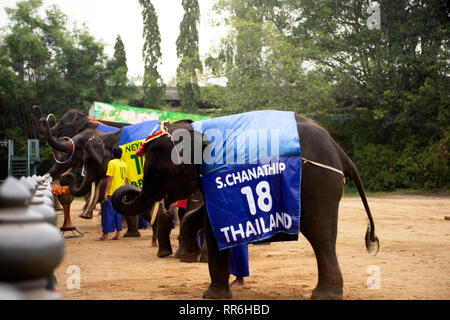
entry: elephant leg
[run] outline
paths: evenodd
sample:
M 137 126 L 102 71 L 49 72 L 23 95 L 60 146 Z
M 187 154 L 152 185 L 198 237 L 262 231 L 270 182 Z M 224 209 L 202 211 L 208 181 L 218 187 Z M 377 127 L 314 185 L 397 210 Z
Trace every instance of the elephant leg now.
M 157 226 L 155 222 L 152 226 L 152 245 L 150 246 L 155 247 L 158 245 L 157 242 Z
M 124 216 L 127 224 L 127 231 L 124 235 L 124 237 L 140 237 L 141 235 L 139 231 L 138 230 L 138 216 Z
M 338 188 L 330 182 L 332 178 L 326 183 L 318 184 L 315 190 L 313 181 L 306 191 L 302 189 L 302 209 L 300 227 L 302 233 L 310 243 L 315 253 L 318 270 L 318 282 L 312 294 L 311 299 L 342 299 L 343 295 L 343 280 L 336 254 L 336 243 L 338 220 L 338 215 L 339 201 L 343 190 Z M 307 186 L 309 174 L 305 174 L 303 183 Z M 312 185 L 314 192 L 308 192 Z
M 186 209 L 182 208 L 178 208 L 178 212 L 177 212 L 180 224 L 181 224 L 181 222 L 186 213 Z
M 171 244 L 170 237 L 171 230 L 173 217 L 163 212 L 164 208 L 160 206 L 156 223 L 157 227 L 156 228 L 156 233 L 158 241 L 158 249 L 157 256 L 162 258 L 168 256 L 172 254 L 172 248 Z
M 177 212 L 179 224 L 180 226 L 180 232 L 181 234 L 181 223 L 184 216 L 186 212 L 186 210 L 182 208 L 178 208 Z M 176 252 L 175 253 L 174 257 L 178 259 L 180 258 L 181 250 L 182 250 L 182 246 L 180 238 L 181 238 L 180 234 L 177 237 L 178 243 L 179 241 L 179 246 Z
M 204 241 L 201 247 L 200 262 L 207 262 L 208 260 L 207 248 L 207 244 L 206 241 Z
M 191 214 L 187 215 L 181 220 L 180 229 L 179 245 L 178 255 L 181 262 L 196 262 L 198 257 L 201 252 L 198 242 L 198 234 L 199 230 L 203 227 L 203 212 L 201 211 Z
M 87 219 L 92 219 L 93 217 L 93 212 L 92 210 L 90 211 L 85 212 L 81 215 L 79 215 L 79 217 Z
M 63 210 L 61 206 L 57 197 L 54 197 L 53 202 L 55 212 L 56 211 L 61 211 Z
M 208 288 L 203 294 L 203 298 L 210 299 L 232 299 L 232 294 L 229 287 L 230 265 L 230 249 L 221 250 L 220 251 L 216 242 L 208 216 L 205 211 L 204 217 L 205 233 L 205 239 L 207 243 L 208 255 L 208 264 L 211 283 Z
M 100 194 L 100 188 L 102 184 L 101 180 L 100 183 L 97 183 L 95 189 L 91 190 L 90 194 L 86 195 L 85 200 L 86 201 L 83 210 L 82 214 L 79 215 L 79 217 L 87 219 L 92 219 L 93 217 L 93 211 L 98 201 Z M 93 191 L 94 193 L 92 197 L 92 195 Z

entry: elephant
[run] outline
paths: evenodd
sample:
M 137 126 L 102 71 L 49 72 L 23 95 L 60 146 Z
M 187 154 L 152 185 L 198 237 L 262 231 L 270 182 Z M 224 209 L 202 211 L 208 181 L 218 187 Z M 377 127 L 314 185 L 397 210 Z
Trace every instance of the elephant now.
M 75 196 L 82 196 L 88 193 L 93 183 L 100 187 L 104 182 L 108 163 L 112 158 L 112 148 L 118 144 L 122 133 L 122 129 L 116 132 L 105 134 L 97 132 L 88 132 L 94 129 L 86 129 L 72 138 L 75 145 L 75 151 L 70 162 L 79 165 L 84 165 L 85 171 L 85 175 L 81 184 L 77 186 L 75 174 L 69 173 L 64 176 L 66 182 L 69 186 L 71 194 Z M 156 222 L 153 226 L 153 233 L 156 237 L 158 241 L 158 257 L 165 257 L 172 254 L 172 249 L 170 241 L 170 234 L 174 209 L 172 205 L 167 208 L 169 214 L 165 214 L 163 206 L 160 206 Z M 41 125 L 46 128 L 45 132 L 47 140 L 52 147 L 57 150 L 64 153 L 72 153 L 73 147 L 70 142 L 58 142 L 49 134 L 50 130 L 47 119 L 40 119 Z M 123 237 L 139 237 L 140 233 L 138 229 L 138 221 L 136 216 L 132 217 L 125 217 L 128 229 Z M 195 201 L 188 201 L 187 212 L 194 212 L 198 207 Z M 139 213 L 143 218 L 150 221 L 148 214 L 151 210 L 151 206 Z M 183 251 L 181 257 L 194 255 Z
M 78 110 L 70 109 L 63 116 L 49 131 L 51 136 L 60 137 L 67 137 L 71 138 L 85 131 L 83 139 L 87 139 L 91 136 L 101 131 L 96 131 L 101 123 L 101 122 L 92 119 Z M 59 179 L 64 173 L 65 173 L 73 169 L 81 169 L 82 165 L 82 161 L 80 153 L 72 155 L 72 158 L 66 160 L 61 163 L 56 163 L 49 169 L 49 173 L 57 184 Z M 86 202 L 80 217 L 88 219 L 92 218 L 94 205 L 101 200 L 98 191 L 105 185 L 96 185 L 86 197 Z M 36 127 L 41 134 L 45 136 L 47 135 L 47 129 L 44 123 L 39 120 L 43 117 L 41 107 L 33 104 L 32 109 L 37 120 Z M 112 127 L 121 128 L 126 124 L 114 123 Z M 65 154 L 58 151 L 54 153 L 60 159 Z M 57 210 L 58 203 L 55 198 L 55 207 Z
M 62 136 L 72 137 L 84 130 L 89 129 L 96 129 L 102 122 L 92 119 L 80 111 L 75 109 L 69 109 L 62 117 L 54 126 L 50 128 L 50 135 L 57 137 L 64 137 Z M 36 124 L 38 130 L 41 134 L 45 136 L 47 129 L 43 123 L 39 122 L 40 119 L 43 118 L 42 111 L 41 107 L 37 105 L 33 105 L 32 109 L 38 122 Z M 113 123 L 112 126 L 119 128 L 126 126 L 128 124 L 118 123 Z
M 80 186 L 76 186 L 76 180 L 74 174 L 66 174 L 67 183 L 69 183 L 71 194 L 75 196 L 83 196 L 91 192 L 91 198 L 90 205 L 92 209 L 96 202 L 94 202 L 95 198 L 100 201 L 102 200 L 98 192 L 95 192 L 96 187 L 100 188 L 106 175 L 107 164 L 112 158 L 112 146 L 118 144 L 122 130 L 111 133 L 105 134 L 95 129 L 89 128 L 83 130 L 77 134 L 72 139 L 74 147 L 71 142 L 57 142 L 50 133 L 51 131 L 47 119 L 41 118 L 39 121 L 41 127 L 44 128 L 44 133 L 50 146 L 61 153 L 72 154 L 72 157 L 66 162 L 62 164 L 57 164 L 51 168 L 56 168 L 54 172 L 60 175 L 73 168 L 81 168 L 85 166 L 86 175 L 83 180 Z M 136 216 L 130 219 L 126 218 L 128 231 L 124 234 L 124 237 L 140 237 L 140 233 L 138 229 L 138 220 Z
M 304 235 L 314 250 L 318 268 L 318 281 L 311 295 L 311 299 L 343 299 L 343 280 L 336 254 L 336 245 L 339 203 L 343 193 L 345 184 L 344 176 L 354 181 L 364 206 L 369 222 L 365 237 L 365 247 L 370 252 L 379 252 L 379 240 L 375 233 L 375 226 L 365 193 L 364 187 L 356 167 L 350 158 L 324 128 L 310 119 L 294 114 L 293 120 L 297 129 L 301 147 L 301 177 L 300 194 L 301 210 L 299 231 Z M 205 191 L 202 181 L 201 163 L 195 162 L 195 154 L 189 155 L 188 160 L 172 161 L 173 154 L 183 155 L 184 150 L 178 150 L 176 146 L 183 138 L 172 135 L 179 129 L 189 132 L 189 142 L 192 150 L 200 144 L 203 152 L 208 145 L 209 138 L 193 128 L 193 124 L 166 123 L 163 128 L 166 133 L 148 142 L 142 152 L 145 157 L 144 178 L 142 189 L 129 185 L 122 186 L 115 191 L 112 197 L 112 205 L 121 214 L 130 216 L 146 210 L 155 200 L 163 198 L 169 203 L 188 197 L 197 191 L 204 195 Z M 233 297 L 229 287 L 230 249 L 219 250 L 208 213 L 207 206 L 203 205 L 198 212 L 202 218 L 207 248 L 209 273 L 211 281 L 202 298 L 213 299 L 228 299 Z M 125 200 L 128 195 L 133 195 L 134 199 L 130 201 Z M 285 129 L 281 123 L 281 130 Z

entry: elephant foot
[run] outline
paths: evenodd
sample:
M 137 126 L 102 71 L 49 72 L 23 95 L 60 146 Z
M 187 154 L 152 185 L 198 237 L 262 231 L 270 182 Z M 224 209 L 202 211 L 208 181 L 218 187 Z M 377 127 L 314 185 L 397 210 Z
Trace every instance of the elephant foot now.
M 93 217 L 93 213 L 91 212 L 87 212 L 80 214 L 79 217 L 85 219 L 92 219 Z
M 210 285 L 208 289 L 203 293 L 203 299 L 230 299 L 232 298 L 232 294 L 231 290 L 227 287 L 228 288 L 218 288 L 211 285 Z
M 162 248 L 160 247 L 158 251 L 157 256 L 161 258 L 166 257 L 172 255 L 172 249 L 170 248 Z
M 180 251 L 179 257 L 181 262 L 191 263 L 192 262 L 196 262 L 198 261 L 198 257 L 200 253 L 201 252 L 188 252 L 182 251 L 181 253 Z
M 343 292 L 342 288 L 326 288 L 316 287 L 313 291 L 311 296 L 311 300 L 342 300 L 343 298 Z
M 180 259 L 181 255 L 181 251 L 180 248 L 178 248 L 174 255 L 174 258 L 179 259 Z
M 203 251 L 200 256 L 200 260 L 198 261 L 203 262 L 208 262 L 207 253 L 203 253 Z
M 180 258 L 180 262 L 189 263 L 197 262 L 198 260 L 197 256 L 194 257 Z
M 139 231 L 127 231 L 124 235 L 123 237 L 141 237 L 141 235 Z

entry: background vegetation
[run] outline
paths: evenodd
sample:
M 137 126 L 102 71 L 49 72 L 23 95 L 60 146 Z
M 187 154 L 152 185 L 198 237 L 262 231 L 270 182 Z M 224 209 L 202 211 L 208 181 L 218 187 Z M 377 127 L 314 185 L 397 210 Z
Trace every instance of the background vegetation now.
M 450 185 L 449 152 L 450 145 L 449 34 L 450 10 L 445 0 L 417 0 L 379 1 L 381 22 L 380 29 L 367 27 L 367 21 L 372 18 L 368 1 L 302 0 L 216 0 L 216 12 L 221 18 L 219 22 L 229 27 L 229 35 L 206 57 L 199 59 L 197 26 L 198 18 L 198 1 L 182 1 L 185 14 L 177 43 L 177 53 L 182 60 L 177 70 L 179 92 L 183 109 L 204 112 L 195 105 L 199 103 L 218 106 L 209 114 L 217 116 L 259 109 L 291 110 L 310 117 L 323 125 L 353 159 L 367 188 L 374 191 L 387 191 L 399 188 L 448 189 Z M 38 136 L 31 120 L 30 105 L 37 104 L 59 117 L 70 107 L 86 112 L 93 101 L 111 102 L 156 108 L 164 107 L 161 97 L 162 80 L 154 66 L 161 57 L 159 48 L 160 38 L 156 15 L 150 0 L 140 0 L 143 12 L 146 45 L 143 53 L 146 63 L 144 82 L 144 96 L 139 98 L 140 85 L 127 79 L 126 50 L 118 34 L 113 58 L 106 57 L 101 43 L 92 37 L 85 26 L 71 28 L 67 17 L 55 6 L 48 9 L 43 17 L 37 12 L 42 6 L 42 0 L 29 0 L 18 3 L 16 8 L 6 9 L 10 20 L 9 26 L 0 32 L 0 139 L 14 139 L 20 146 L 16 153 L 26 154 L 24 139 Z M 226 86 L 198 86 L 200 79 L 219 77 L 227 79 Z M 40 168 L 44 171 L 50 163 L 48 145 L 42 143 L 41 154 L 45 157 Z M 1 149 L 2 170 L 5 166 L 7 150 Z

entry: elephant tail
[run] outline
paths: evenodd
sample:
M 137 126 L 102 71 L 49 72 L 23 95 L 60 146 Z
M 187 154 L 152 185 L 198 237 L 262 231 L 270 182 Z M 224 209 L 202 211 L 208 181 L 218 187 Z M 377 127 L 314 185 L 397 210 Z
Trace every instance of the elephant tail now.
M 345 153 L 342 149 L 340 150 L 343 155 L 345 159 L 344 174 L 353 180 L 355 184 L 364 206 L 369 222 L 366 232 L 365 237 L 365 244 L 366 248 L 369 253 L 373 253 L 373 255 L 377 255 L 380 247 L 380 243 L 378 238 L 375 234 L 375 226 L 374 222 L 368 203 L 365 192 L 365 190 L 357 169 L 353 162 Z

